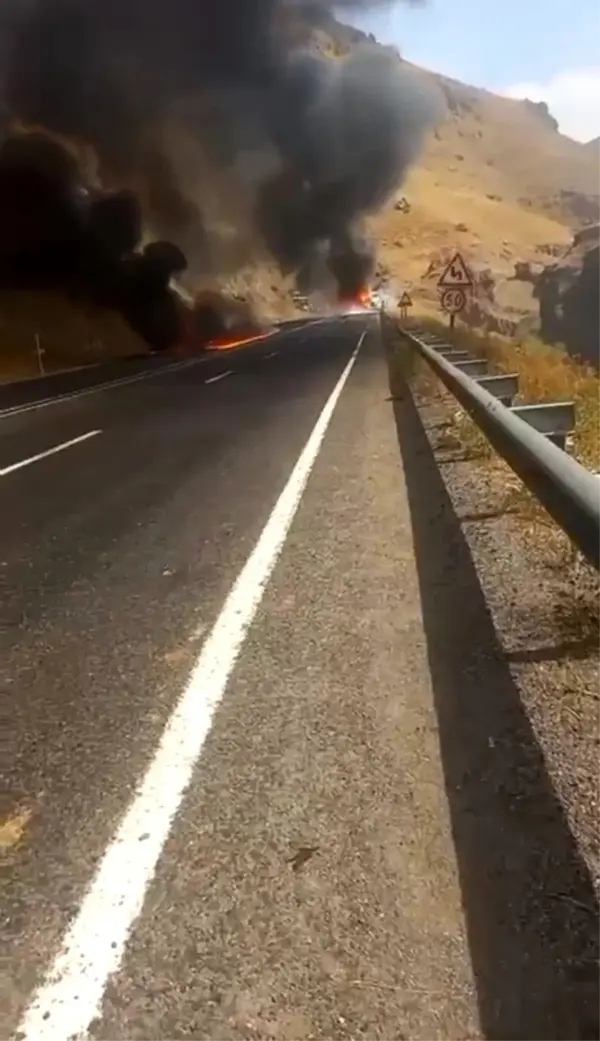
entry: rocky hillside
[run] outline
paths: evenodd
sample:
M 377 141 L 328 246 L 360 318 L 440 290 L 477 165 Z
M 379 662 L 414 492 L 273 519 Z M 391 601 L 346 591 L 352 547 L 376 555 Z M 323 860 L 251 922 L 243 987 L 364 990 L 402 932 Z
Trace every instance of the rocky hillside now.
M 574 353 L 582 353 L 597 366 L 598 280 L 592 275 L 599 258 L 593 234 L 573 239 L 582 227 L 600 221 L 600 153 L 597 140 L 583 145 L 559 133 L 557 123 L 545 104 L 507 99 L 444 77 L 423 72 L 423 78 L 434 80 L 445 98 L 445 116 L 430 136 L 423 155 L 390 205 L 371 219 L 371 230 L 379 242 L 380 274 L 393 288 L 410 287 L 415 302 L 429 309 L 437 307 L 436 278 L 445 260 L 457 248 L 474 270 L 478 284 L 467 317 L 472 324 L 511 333 L 520 328 L 535 329 L 552 342 L 561 341 Z M 339 55 L 366 39 L 363 34 L 327 19 L 314 43 L 327 53 Z M 587 318 L 564 320 L 561 301 L 566 288 Z M 542 285 L 515 276 L 515 265 L 532 265 L 539 275 L 548 266 Z M 552 286 L 559 286 L 554 319 L 549 318 Z
M 484 284 L 470 308 L 469 319 L 475 324 L 511 332 L 519 325 L 536 328 L 545 336 L 549 330 L 539 311 L 539 297 L 532 284 L 515 279 L 515 264 L 524 263 L 552 266 L 573 244 L 573 235 L 583 227 L 600 219 L 598 150 L 561 136 L 546 106 L 501 98 L 436 76 L 448 103 L 445 118 L 431 136 L 420 163 L 412 170 L 401 192 L 408 205 L 394 203 L 372 220 L 372 229 L 381 242 L 380 253 L 382 265 L 391 280 L 411 286 L 414 297 L 429 306 L 436 305 L 437 297 L 432 271 L 440 267 L 448 253 L 458 248 Z M 560 337 L 573 353 L 579 353 L 581 337 L 570 338 L 568 326 L 561 326 Z M 598 296 L 590 281 L 586 290 L 587 312 L 598 314 Z M 597 364 L 598 347 L 591 353 Z M 585 353 L 590 358 L 589 342 Z
M 510 100 L 419 70 L 422 80 L 434 81 L 445 103 L 443 115 L 395 199 L 368 221 L 378 248 L 378 277 L 391 291 L 409 286 L 416 303 L 427 309 L 437 308 L 436 274 L 449 253 L 459 248 L 477 276 L 478 285 L 467 316 L 470 323 L 511 332 L 521 325 L 540 325 L 543 335 L 565 341 L 570 349 L 590 353 L 590 334 L 572 333 L 573 321 L 564 322 L 563 293 L 580 308 L 582 290 L 586 299 L 585 314 L 591 314 L 594 307 L 594 247 L 582 249 L 580 239 L 561 277 L 554 320 L 549 319 L 549 294 L 557 276 L 542 271 L 548 265 L 554 273 L 581 228 L 600 219 L 598 188 L 598 144 L 581 145 L 561 135 L 546 105 Z M 253 245 L 240 263 L 240 242 L 218 232 L 223 251 L 222 277 L 212 277 L 206 285 L 195 282 L 193 262 L 181 276 L 186 293 L 221 291 L 234 302 L 233 311 L 245 303 L 265 317 L 295 313 L 293 278 L 283 278 L 266 251 Z M 316 8 L 309 20 L 295 21 L 296 43 L 321 51 L 335 61 L 369 39 L 365 35 Z M 174 150 L 187 159 L 178 173 L 194 177 L 194 189 L 206 200 L 217 182 L 191 161 L 197 150 L 187 138 Z M 88 308 L 78 319 L 72 340 L 74 354 L 85 340 L 91 353 L 110 340 L 106 332 L 96 336 L 96 313 Z M 128 316 L 128 334 L 134 351 L 147 331 L 139 319 L 131 322 L 130 288 L 124 308 L 119 289 L 117 311 Z M 53 329 L 32 321 L 32 304 L 28 296 L 24 341 L 33 344 L 41 331 L 49 341 Z M 4 304 L 14 316 L 2 331 L 5 345 L 14 343 L 13 326 L 18 317 L 18 301 L 12 298 Z M 219 178 L 220 195 L 226 195 L 231 219 L 230 190 Z M 27 349 L 27 365 L 35 364 L 36 353 Z M 232 222 L 237 230 L 243 225 L 243 208 L 240 204 L 240 219 Z M 113 316 L 111 330 L 124 328 L 121 321 Z M 8 130 L 8 115 L 0 113 L 0 124 Z M 9 205 L 2 219 L 14 223 Z M 221 220 L 215 194 L 214 218 Z
M 584 359 L 595 368 L 599 369 L 600 319 L 599 295 L 600 275 L 600 224 L 593 224 L 583 228 L 575 234 L 572 245 L 558 257 L 555 263 L 538 267 L 522 263 L 515 266 L 515 279 L 529 283 L 533 286 L 533 295 L 539 303 L 540 317 L 540 329 L 543 339 L 550 343 L 564 343 L 572 353 Z

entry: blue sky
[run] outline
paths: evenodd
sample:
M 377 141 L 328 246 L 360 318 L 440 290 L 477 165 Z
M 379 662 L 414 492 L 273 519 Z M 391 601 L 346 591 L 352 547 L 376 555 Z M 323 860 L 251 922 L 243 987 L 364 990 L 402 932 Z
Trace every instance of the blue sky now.
M 404 3 L 391 4 L 354 18 L 355 24 L 373 33 L 382 42 L 395 43 L 408 60 L 471 84 L 514 96 L 528 96 L 535 100 L 546 99 L 564 132 L 585 141 L 600 134 L 600 6 L 597 0 L 509 0 L 493 4 L 478 0 L 430 0 L 425 5 L 412 7 Z M 570 19 L 565 17 L 565 10 L 571 13 Z

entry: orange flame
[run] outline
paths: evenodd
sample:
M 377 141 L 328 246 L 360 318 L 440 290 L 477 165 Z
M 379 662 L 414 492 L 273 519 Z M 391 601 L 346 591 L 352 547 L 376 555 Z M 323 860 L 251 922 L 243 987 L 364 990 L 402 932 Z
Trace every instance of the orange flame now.
M 358 305 L 362 307 L 369 307 L 371 304 L 371 290 L 367 285 L 360 287 L 354 294 L 345 294 L 340 297 L 341 302 L 351 304 Z
M 209 342 L 207 346 L 209 350 L 226 350 L 241 346 L 264 339 L 270 334 L 262 333 L 239 339 L 228 337 L 220 338 Z

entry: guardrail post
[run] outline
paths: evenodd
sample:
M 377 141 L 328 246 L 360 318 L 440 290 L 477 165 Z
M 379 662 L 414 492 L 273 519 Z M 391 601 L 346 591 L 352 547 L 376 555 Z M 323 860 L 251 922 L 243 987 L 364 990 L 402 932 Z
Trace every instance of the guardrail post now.
M 513 373 L 509 374 L 498 374 L 481 376 L 476 378 L 477 384 L 485 389 L 507 407 L 511 407 L 514 400 L 518 393 L 519 377 L 518 373 Z
M 487 389 L 494 375 L 482 373 L 479 382 L 463 371 L 478 360 L 472 359 L 455 365 L 437 349 L 406 330 L 400 330 L 401 335 L 428 363 L 434 372 L 488 439 L 493 447 L 503 458 L 590 563 L 600 571 L 600 482 L 595 474 L 591 473 L 553 443 L 558 438 L 566 438 L 574 427 L 575 415 L 573 402 L 564 402 L 507 407 Z M 508 379 L 516 380 L 516 374 L 508 374 Z M 383 332 L 388 319 L 383 319 Z M 543 432 L 538 428 L 545 423 Z
M 489 367 L 488 362 L 484 359 L 475 359 L 471 358 L 466 360 L 452 361 L 452 363 L 460 371 L 473 378 L 487 375 L 489 372 Z
M 471 357 L 467 351 L 456 350 L 450 347 L 437 347 L 437 345 L 433 345 L 439 355 L 446 358 L 454 363 L 471 360 Z
M 511 412 L 523 420 L 540 433 L 545 436 L 564 451 L 567 443 L 567 438 L 575 431 L 575 407 L 574 402 L 548 402 L 550 403 L 520 405 L 511 407 Z

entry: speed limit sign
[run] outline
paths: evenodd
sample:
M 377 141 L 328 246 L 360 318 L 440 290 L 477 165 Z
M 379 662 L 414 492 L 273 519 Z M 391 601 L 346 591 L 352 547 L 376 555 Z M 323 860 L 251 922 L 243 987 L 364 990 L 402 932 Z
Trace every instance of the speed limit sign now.
M 462 289 L 452 288 L 444 290 L 441 296 L 441 306 L 444 311 L 451 315 L 457 314 L 463 310 L 466 304 L 466 297 L 465 293 Z

